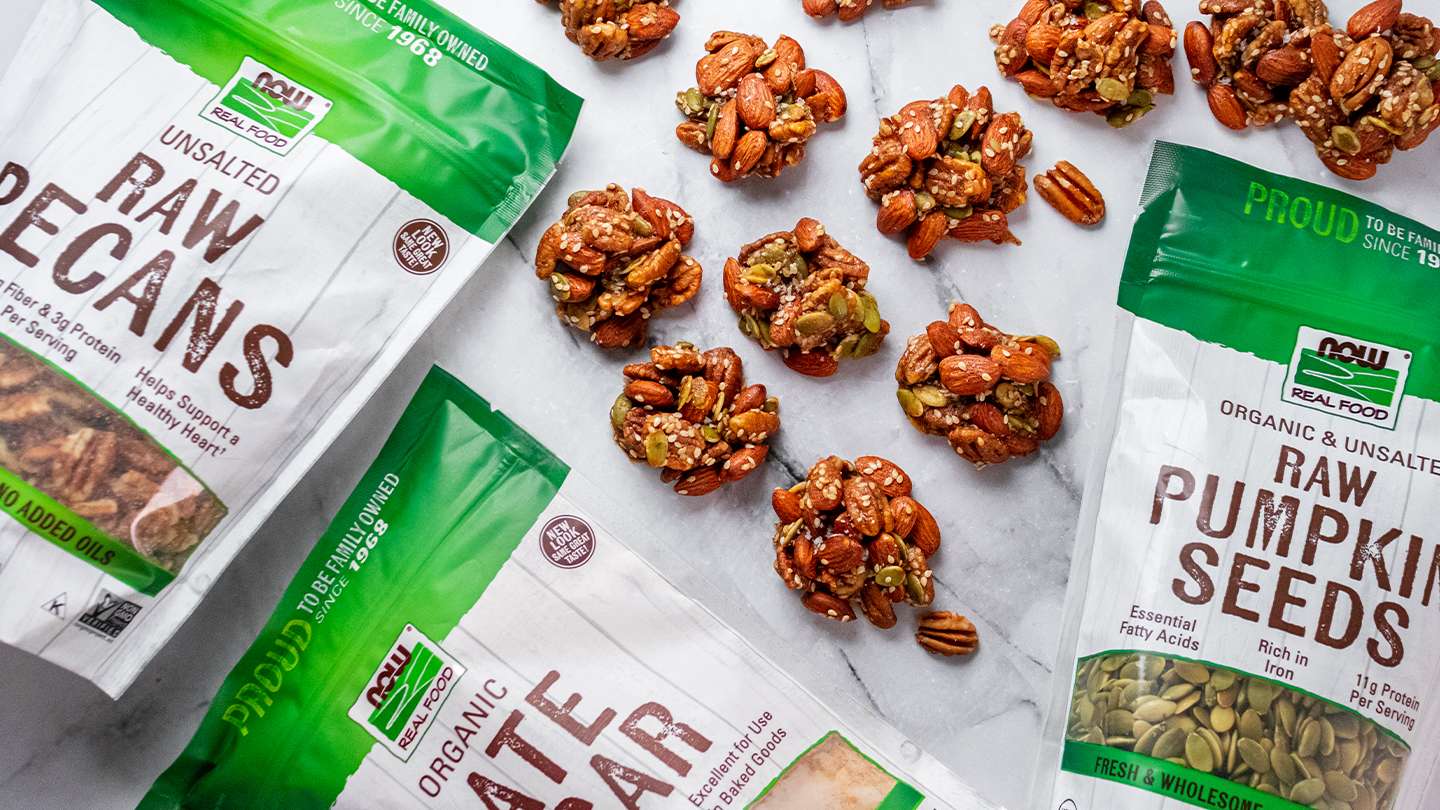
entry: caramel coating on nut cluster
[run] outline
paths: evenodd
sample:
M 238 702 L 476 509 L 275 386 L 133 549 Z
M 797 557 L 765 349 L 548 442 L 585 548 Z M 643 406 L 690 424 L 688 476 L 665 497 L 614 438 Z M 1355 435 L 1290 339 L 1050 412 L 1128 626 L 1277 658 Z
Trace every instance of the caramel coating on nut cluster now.
M 781 36 L 770 46 L 756 36 L 728 31 L 715 32 L 706 44 L 707 53 L 696 65 L 696 86 L 677 93 L 676 106 L 687 119 L 676 127 L 676 136 L 684 145 L 711 156 L 710 174 L 726 183 L 748 176 L 775 177 L 804 158 L 807 143 L 816 133 L 818 125 L 839 120 L 845 113 L 848 101 L 839 83 L 825 71 L 807 67 L 804 50 L 794 38 Z
M 638 187 L 629 194 L 615 183 L 602 190 L 577 192 L 569 197 L 567 212 L 542 235 L 534 258 L 538 278 L 548 281 L 560 320 L 589 334 L 593 342 L 607 349 L 642 344 L 651 316 L 660 310 L 685 304 L 699 292 L 702 274 L 701 264 L 682 252 L 694 235 L 694 219 L 672 201 L 650 196 Z
M 925 332 L 910 338 L 896 368 L 898 402 L 914 426 L 923 433 L 945 436 L 957 454 L 979 467 L 1030 454 L 1058 433 L 1065 412 L 1059 390 L 1049 380 L 1052 360 L 1060 354 L 1058 344 L 1045 336 L 1019 337 L 1005 333 L 985 323 L 973 307 L 958 302 L 952 306 L 947 320 L 931 322 Z
M 1177 44 L 1172 20 L 1157 0 L 1080 0 L 1026 0 L 1017 16 L 1006 25 L 995 25 L 991 31 L 997 67 L 1003 74 L 1016 80 L 1032 97 L 1047 99 L 1063 110 L 1102 114 L 1113 127 L 1126 127 L 1153 109 L 1156 95 L 1173 94 L 1175 85 L 1171 63 Z
M 790 231 L 772 233 L 743 247 L 738 258 L 727 259 L 722 282 L 727 300 L 739 316 L 740 330 L 767 350 L 780 350 L 788 368 L 809 376 L 824 377 L 836 373 L 841 359 L 864 357 L 875 353 L 889 331 L 889 323 L 881 318 L 875 298 L 865 288 L 870 266 L 840 245 L 816 219 L 804 218 Z
M 627 365 L 623 371 L 628 383 L 611 408 L 611 424 L 616 443 L 632 458 L 662 471 L 662 480 L 674 483 L 677 493 L 695 496 L 708 494 L 726 483 L 737 481 L 752 473 L 768 457 L 769 443 L 780 427 L 778 399 L 768 395 L 764 384 L 745 385 L 742 360 L 730 347 L 701 351 L 688 342 L 651 348 L 649 362 Z
M 990 241 L 996 244 L 1021 244 L 1009 228 L 1008 215 L 1026 202 L 1028 187 L 1025 168 L 1018 162 L 1029 154 L 1034 138 L 1017 112 L 996 113 L 990 91 L 984 86 L 974 93 L 956 84 L 945 97 L 908 103 L 896 115 L 882 119 L 871 150 L 858 167 L 866 194 L 881 205 L 876 228 L 888 235 L 907 233 L 907 251 L 914 260 L 927 258 L 941 239 L 947 235 L 962 242 Z
M 669 0 L 657 2 L 638 2 L 634 0 L 559 0 L 562 21 L 567 38 L 578 45 L 586 55 L 597 61 L 613 59 L 629 60 L 648 54 L 675 30 L 681 17 L 671 6 Z M 543 5 L 550 0 L 537 0 Z
M 1210 25 L 1195 20 L 1184 31 L 1184 45 L 1194 81 L 1206 89 L 1210 110 L 1219 123 L 1236 131 L 1292 119 L 1312 143 L 1321 162 L 1336 175 L 1351 180 L 1368 180 L 1399 151 L 1416 149 L 1440 124 L 1440 34 L 1429 18 L 1403 11 L 1402 0 L 1376 0 L 1354 12 L 1343 31 L 1332 26 L 1322 0 L 1280 0 L 1264 3 L 1235 0 L 1201 0 L 1200 11 L 1211 16 Z
M 935 595 L 933 574 L 928 561 L 940 550 L 940 529 L 930 512 L 911 496 L 912 480 L 897 464 L 878 456 L 862 456 L 851 462 L 832 455 L 814 464 L 804 481 L 788 489 L 776 489 L 772 494 L 772 507 L 779 518 L 774 538 L 775 570 L 787 587 L 802 593 L 802 604 L 814 613 L 842 622 L 854 620 L 857 608 L 873 625 L 887 630 L 897 623 L 894 605 L 903 602 L 922 607 L 932 604 Z

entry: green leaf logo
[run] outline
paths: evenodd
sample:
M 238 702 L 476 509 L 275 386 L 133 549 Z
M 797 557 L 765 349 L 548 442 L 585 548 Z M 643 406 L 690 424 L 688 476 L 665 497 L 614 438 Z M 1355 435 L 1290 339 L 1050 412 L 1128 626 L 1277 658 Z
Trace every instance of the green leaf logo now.
M 247 81 L 236 84 L 221 102 L 222 105 L 290 138 L 297 136 L 314 120 L 314 114 L 288 107 L 285 102 L 259 90 Z
M 410 720 L 428 688 L 440 671 L 443 663 L 435 653 L 424 645 L 416 645 L 409 660 L 403 668 L 379 707 L 371 715 L 369 720 L 387 739 L 395 740 Z
M 1394 398 L 1399 379 L 1399 370 L 1389 368 L 1376 370 L 1364 367 L 1352 361 L 1345 361 L 1322 355 L 1316 349 L 1302 349 L 1300 362 L 1293 379 L 1296 384 L 1349 397 L 1378 405 L 1390 405 Z

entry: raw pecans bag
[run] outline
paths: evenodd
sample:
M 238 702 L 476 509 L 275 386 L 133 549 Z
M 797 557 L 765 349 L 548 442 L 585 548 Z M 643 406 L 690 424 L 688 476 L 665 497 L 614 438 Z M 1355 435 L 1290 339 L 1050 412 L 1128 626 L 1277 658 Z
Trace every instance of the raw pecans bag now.
M 0 639 L 54 661 L 118 696 L 181 623 L 243 543 L 446 303 L 550 178 L 572 132 L 581 102 L 540 71 L 429 0 L 250 0 L 242 10 L 223 0 L 49 0 L 0 85 L 0 512 Z
M 376 459 L 292 582 L 262 634 L 225 681 L 194 739 L 149 792 L 141 808 L 300 807 L 466 807 L 514 810 L 689 807 L 704 810 L 902 810 L 991 807 L 920 749 L 862 710 L 843 720 L 596 522 L 597 494 L 551 453 L 444 371 L 433 369 Z
M 1124 271 L 1119 300 L 1126 313 L 1117 344 L 1117 383 L 1080 530 L 1053 701 L 1032 805 L 1045 810 L 1158 810 L 1193 806 L 1229 810 L 1419 810 L 1436 806 L 1440 727 L 1440 385 L 1440 232 L 1345 193 L 1260 170 L 1201 150 L 1161 143 L 1155 149 Z

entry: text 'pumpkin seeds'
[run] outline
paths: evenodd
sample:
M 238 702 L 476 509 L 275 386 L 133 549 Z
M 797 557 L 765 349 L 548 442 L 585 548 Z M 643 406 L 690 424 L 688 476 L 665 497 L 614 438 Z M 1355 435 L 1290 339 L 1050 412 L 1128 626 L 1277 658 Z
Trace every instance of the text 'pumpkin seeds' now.
M 241 11 L 221 0 L 47 0 L 0 86 L 0 510 L 0 640 L 44 657 L 119 695 L 185 619 L 239 549 L 502 237 L 553 174 L 575 126 L 581 102 L 538 69 L 430 0 L 397 4 L 337 3 L 330 0 L 252 0 Z M 488 6 L 466 0 L 472 19 Z
M 1030 806 L 1084 810 L 1174 810 L 1193 806 L 1336 810 L 1419 810 L 1434 807 L 1432 778 L 1440 747 L 1435 705 L 1440 701 L 1440 347 L 1433 327 L 1440 317 L 1440 232 L 1342 192 L 1260 170 L 1212 153 L 1161 142 L 1155 148 L 1121 282 L 1118 366 L 1080 527 L 1054 693 Z

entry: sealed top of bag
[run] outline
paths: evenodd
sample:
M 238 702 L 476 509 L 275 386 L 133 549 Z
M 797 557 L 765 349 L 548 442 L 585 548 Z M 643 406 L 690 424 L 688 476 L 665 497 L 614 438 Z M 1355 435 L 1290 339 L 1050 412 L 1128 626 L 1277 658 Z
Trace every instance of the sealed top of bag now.
M 552 177 L 574 131 L 581 101 L 551 78 L 440 5 L 428 1 L 257 0 L 238 7 L 219 0 L 48 0 L 0 85 L 0 554 L 0 639 L 53 660 L 118 695 L 191 610 L 226 564 Z

